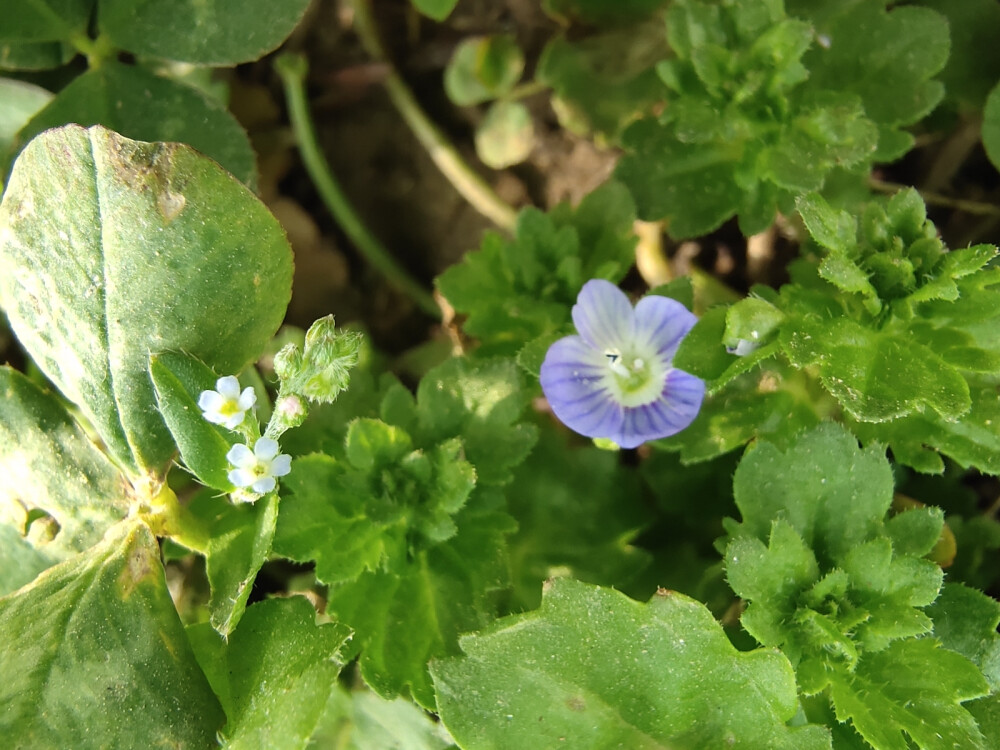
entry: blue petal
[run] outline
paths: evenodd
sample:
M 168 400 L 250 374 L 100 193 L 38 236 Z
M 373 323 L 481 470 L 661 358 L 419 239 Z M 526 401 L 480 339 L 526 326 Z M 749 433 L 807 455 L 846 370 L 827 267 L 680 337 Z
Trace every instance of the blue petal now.
M 540 371 L 541 386 L 555 415 L 572 430 L 589 437 L 611 437 L 622 430 L 623 408 L 613 397 L 604 382 L 603 354 L 592 348 L 579 336 L 570 336 L 555 342 L 549 349 Z
M 609 349 L 624 350 L 632 339 L 633 321 L 633 309 L 626 295 L 615 285 L 606 280 L 589 280 L 583 287 L 572 310 L 572 318 L 578 332 L 588 344 L 602 352 Z
M 702 380 L 681 370 L 674 369 L 667 374 L 661 398 L 646 405 L 626 409 L 620 434 L 611 438 L 623 448 L 633 448 L 647 441 L 671 436 L 683 430 L 693 422 L 699 411 L 704 397 L 705 385 Z
M 645 296 L 636 306 L 634 316 L 634 336 L 637 351 L 646 352 L 656 351 L 661 358 L 668 362 L 672 360 L 680 343 L 697 321 L 696 316 L 676 300 L 659 296 Z

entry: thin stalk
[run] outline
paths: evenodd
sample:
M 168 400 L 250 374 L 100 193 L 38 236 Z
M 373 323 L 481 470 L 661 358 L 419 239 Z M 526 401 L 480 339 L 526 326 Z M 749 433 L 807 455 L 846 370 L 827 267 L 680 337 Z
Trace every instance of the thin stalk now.
M 388 279 L 392 284 L 407 295 L 428 315 L 440 320 L 441 312 L 430 292 L 412 278 L 362 222 L 340 186 L 318 144 L 305 94 L 305 79 L 308 67 L 305 58 L 299 55 L 284 54 L 276 60 L 275 67 L 282 80 L 292 126 L 303 162 L 323 201 L 337 222 L 366 260 Z
M 918 190 L 925 203 L 952 208 L 971 214 L 977 215 L 1000 216 L 1000 206 L 983 202 L 952 198 L 931 191 Z M 868 185 L 874 190 L 885 193 L 894 193 L 907 187 L 901 184 L 884 181 L 871 177 Z
M 383 82 L 392 103 L 440 170 L 462 196 L 480 213 L 508 232 L 514 233 L 517 211 L 500 198 L 488 184 L 465 162 L 452 144 L 423 111 L 410 90 L 387 56 L 379 38 L 371 13 L 370 0 L 348 0 L 354 11 L 355 30 L 364 48 L 373 59 L 385 65 L 388 72 Z

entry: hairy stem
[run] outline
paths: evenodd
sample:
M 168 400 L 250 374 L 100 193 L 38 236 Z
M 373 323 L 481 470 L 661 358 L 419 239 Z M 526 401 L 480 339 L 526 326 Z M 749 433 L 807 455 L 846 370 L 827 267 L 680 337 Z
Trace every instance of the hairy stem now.
M 323 201 L 337 222 L 366 260 L 388 279 L 391 283 L 415 302 L 422 311 L 435 318 L 440 318 L 441 313 L 430 292 L 412 278 L 362 222 L 333 174 L 329 164 L 318 145 L 305 94 L 306 60 L 302 56 L 285 54 L 276 60 L 275 67 L 282 79 L 291 122 L 303 162 Z

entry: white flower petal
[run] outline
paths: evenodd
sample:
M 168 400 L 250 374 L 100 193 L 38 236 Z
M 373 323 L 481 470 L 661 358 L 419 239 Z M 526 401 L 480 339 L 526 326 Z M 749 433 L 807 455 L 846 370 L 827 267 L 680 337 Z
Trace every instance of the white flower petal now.
M 228 399 L 236 400 L 239 396 L 240 391 L 238 379 L 234 376 L 225 376 L 218 379 L 216 385 L 216 390 L 221 394 Z
M 253 483 L 251 488 L 255 492 L 261 494 L 265 494 L 274 490 L 276 486 L 276 480 L 271 476 L 263 476 Z
M 234 486 L 244 488 L 249 486 L 255 482 L 257 478 L 252 472 L 244 469 L 233 469 L 228 474 L 228 479 Z
M 219 393 L 211 390 L 206 390 L 201 392 L 197 403 L 200 409 L 207 412 L 218 412 L 227 399 Z
M 241 424 L 245 417 L 245 411 L 238 411 L 228 416 L 224 416 L 222 423 L 228 429 L 233 430 Z
M 234 466 L 241 469 L 252 469 L 256 464 L 257 459 L 253 452 L 244 444 L 240 443 L 233 446 L 228 452 L 226 457 L 229 462 Z
M 240 395 L 237 404 L 240 410 L 244 411 L 244 412 L 250 409 L 255 405 L 257 396 L 254 388 L 247 386 Z
M 274 459 L 271 463 L 270 473 L 272 476 L 279 477 L 287 475 L 290 472 L 291 458 L 288 454 L 280 454 L 274 458 Z
M 254 453 L 257 459 L 268 462 L 278 455 L 279 449 L 279 444 L 274 440 L 270 438 L 260 438 L 256 443 L 254 447 Z

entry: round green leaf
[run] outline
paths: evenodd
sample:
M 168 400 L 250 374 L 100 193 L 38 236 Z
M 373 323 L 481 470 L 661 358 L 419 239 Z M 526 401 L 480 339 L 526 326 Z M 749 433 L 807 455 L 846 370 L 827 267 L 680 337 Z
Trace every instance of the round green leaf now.
M 174 141 L 186 144 L 211 157 L 252 189 L 256 182 L 255 156 L 246 133 L 232 115 L 216 101 L 186 84 L 158 76 L 141 67 L 109 62 L 76 78 L 27 124 L 19 135 L 15 148 L 19 149 L 34 136 L 48 129 L 71 123 L 87 126 L 101 125 L 130 138 L 147 141 Z
M 500 169 L 522 162 L 530 155 L 534 144 L 534 129 L 531 115 L 522 103 L 500 101 L 491 105 L 483 122 L 478 127 L 475 136 L 475 143 L 477 152 L 484 163 L 493 168 Z
M 2 13 L 0 13 L 0 40 L 10 40 L 18 42 L 41 42 L 68 39 L 72 34 L 85 31 L 90 15 L 94 0 L 5 0 Z
M 116 46 L 139 55 L 188 62 L 196 64 L 226 66 L 256 60 L 278 47 L 297 25 L 311 0 L 159 0 L 102 0 L 99 9 L 99 27 Z
M 461 106 L 473 105 L 496 98 L 508 92 L 519 80 L 523 72 L 525 63 L 524 56 L 513 37 L 508 34 L 467 39 L 458 45 L 445 70 L 444 81 L 446 93 L 453 102 Z
M 0 304 L 7 311 L 12 330 L 43 371 L 88 418 L 111 452 L 124 467 L 163 468 L 173 453 L 173 443 L 158 412 L 147 370 L 149 351 L 178 350 L 188 352 L 219 372 L 237 372 L 258 356 L 279 325 L 290 297 L 292 266 L 290 248 L 278 222 L 246 188 L 210 160 L 181 144 L 154 144 L 131 141 L 101 127 L 68 126 L 41 134 L 18 157 L 0 211 Z

